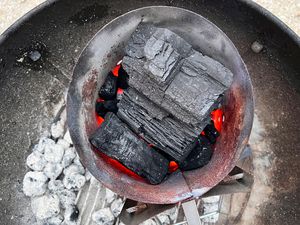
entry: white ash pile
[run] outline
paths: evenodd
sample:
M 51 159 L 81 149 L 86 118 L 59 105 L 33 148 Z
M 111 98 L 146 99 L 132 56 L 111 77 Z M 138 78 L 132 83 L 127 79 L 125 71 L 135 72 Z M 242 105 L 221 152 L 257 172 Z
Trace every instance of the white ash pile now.
M 66 132 L 65 124 L 66 120 L 65 111 L 63 111 L 59 120 L 51 125 L 51 135 L 48 137 L 42 137 L 34 147 L 32 153 L 27 157 L 26 164 L 32 171 L 27 172 L 23 181 L 23 190 L 25 195 L 31 197 L 31 206 L 38 223 L 43 224 L 51 224 L 56 225 L 63 224 L 67 225 L 72 224 L 77 224 L 77 220 L 79 215 L 79 211 L 76 205 L 76 199 L 79 191 L 90 178 L 92 176 L 85 169 L 80 162 L 79 158 L 74 148 L 68 131 Z
M 82 165 L 74 148 L 68 131 L 66 127 L 66 112 L 63 110 L 59 120 L 51 125 L 50 134 L 40 138 L 39 142 L 33 147 L 32 152 L 26 159 L 26 163 L 30 170 L 25 175 L 23 181 L 23 191 L 25 195 L 31 198 L 31 207 L 38 224 L 45 225 L 75 225 L 79 224 L 102 225 L 124 225 L 118 217 L 124 204 L 125 199 L 101 185 L 94 185 L 99 183 Z M 142 223 L 142 225 L 170 224 L 174 219 L 174 210 L 169 210 L 157 216 Z M 94 197 L 92 202 L 87 202 L 82 206 L 77 204 L 85 197 L 81 194 L 85 189 L 90 193 L 91 186 L 96 187 L 105 193 L 104 196 Z M 103 202 L 100 207 L 96 208 L 95 207 L 89 208 L 87 204 L 95 204 L 98 200 Z M 88 223 L 82 220 L 87 214 L 89 218 Z

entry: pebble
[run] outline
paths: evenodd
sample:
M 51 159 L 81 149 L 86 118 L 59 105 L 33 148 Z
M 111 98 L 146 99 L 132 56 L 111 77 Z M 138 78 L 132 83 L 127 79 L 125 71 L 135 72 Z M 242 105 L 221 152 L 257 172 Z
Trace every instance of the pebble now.
M 60 211 L 60 207 L 59 206 L 60 204 L 59 199 L 57 195 L 52 194 L 50 195 L 45 195 L 38 197 L 32 199 L 31 204 L 32 210 L 37 219 L 42 220 L 53 217 L 58 215 Z
M 34 151 L 27 157 L 26 162 L 27 166 L 31 169 L 35 171 L 42 171 L 44 168 L 47 162 L 45 159 L 43 154 L 38 151 Z
M 52 144 L 50 145 L 46 145 L 45 147 L 45 151 L 44 155 L 45 159 L 49 162 L 58 163 L 60 163 L 62 159 L 64 154 L 64 150 L 62 146 L 56 144 Z
M 62 160 L 62 164 L 64 168 L 68 167 L 72 162 L 75 158 L 76 157 L 76 153 L 74 147 L 70 147 L 72 148 L 68 148 L 66 149 Z
M 64 218 L 62 217 L 64 216 L 59 215 L 54 217 L 49 218 L 45 221 L 44 225 L 60 225 L 62 222 Z
M 33 61 L 35 62 L 39 60 L 41 57 L 41 53 L 39 51 L 35 50 L 32 50 L 34 51 L 30 51 L 28 54 L 28 57 Z
M 59 197 L 62 208 L 64 208 L 65 209 L 71 207 L 69 206 L 75 205 L 76 197 L 76 196 L 75 192 L 71 191 L 72 190 L 62 189 L 57 192 L 58 197 Z
M 56 192 L 60 191 L 64 189 L 64 186 L 61 180 L 50 180 L 48 184 L 48 189 L 52 192 Z
M 23 191 L 26 196 L 38 196 L 44 194 L 46 190 L 47 186 L 48 177 L 42 172 L 35 172 L 29 171 L 31 172 L 26 173 L 24 178 L 23 181 Z
M 70 147 L 70 143 L 63 139 L 58 139 L 57 144 L 62 146 L 65 150 L 69 148 Z
M 262 51 L 263 47 L 263 45 L 257 41 L 254 41 L 251 46 L 252 51 L 256 53 L 258 53 Z
M 109 208 L 104 208 L 94 212 L 92 215 L 92 220 L 98 225 L 113 225 L 115 220 L 114 216 Z
M 85 177 L 85 176 L 78 173 L 71 173 L 64 176 L 63 182 L 64 186 L 68 189 L 78 189 L 84 186 L 85 182 L 86 182 Z
M 60 122 L 62 121 L 57 121 L 57 122 L 52 124 L 51 127 L 51 134 L 54 139 L 56 139 L 64 136 L 64 127 L 62 123 Z
M 119 198 L 119 199 L 114 200 L 111 205 L 110 207 L 111 211 L 115 217 L 118 217 L 121 212 L 123 206 L 123 202 L 122 199 Z
M 55 141 L 47 137 L 42 137 L 39 141 L 39 143 L 34 146 L 33 151 L 37 151 L 43 154 L 45 150 L 45 148 L 48 144 L 49 145 L 55 144 Z
M 110 190 L 111 189 L 106 188 L 105 190 L 106 192 L 105 199 L 108 204 L 112 203 L 115 199 L 116 195 L 115 193 Z
M 54 180 L 62 173 L 63 169 L 62 165 L 58 163 L 47 163 L 44 169 L 44 172 L 46 176 L 52 180 Z

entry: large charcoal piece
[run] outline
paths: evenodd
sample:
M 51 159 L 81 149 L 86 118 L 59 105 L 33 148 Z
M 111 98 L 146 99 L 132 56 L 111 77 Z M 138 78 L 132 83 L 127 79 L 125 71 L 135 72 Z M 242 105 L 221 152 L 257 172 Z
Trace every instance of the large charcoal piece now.
M 145 24 L 141 23 L 131 37 L 125 49 L 125 56 L 123 59 L 122 64 L 125 70 L 129 75 L 129 85 L 145 95 L 152 101 L 159 105 L 183 122 L 191 124 L 196 127 L 201 126 L 213 108 L 218 104 L 219 98 L 228 88 L 231 84 L 233 75 L 227 68 L 215 60 L 192 49 L 192 46 L 179 36 L 168 29 L 162 28 L 157 28 L 150 24 Z
M 138 92 L 133 88 L 128 88 L 124 93 L 124 94 L 118 105 L 119 108 L 118 113 L 119 118 L 128 124 L 134 132 L 143 137 L 147 142 L 152 144 L 170 156 L 178 162 L 182 162 L 192 150 L 195 146 L 196 140 L 204 127 L 193 128 L 193 127 L 180 121 L 172 116 L 163 109 Z
M 160 154 L 154 150 L 150 148 L 147 144 L 129 129 L 126 124 L 121 121 L 115 114 L 108 112 L 105 117 L 103 122 L 90 139 L 91 143 L 98 149 L 109 156 L 117 160 L 130 169 L 142 177 L 146 178 L 151 184 L 157 184 L 161 182 L 165 177 L 168 171 L 168 160 Z

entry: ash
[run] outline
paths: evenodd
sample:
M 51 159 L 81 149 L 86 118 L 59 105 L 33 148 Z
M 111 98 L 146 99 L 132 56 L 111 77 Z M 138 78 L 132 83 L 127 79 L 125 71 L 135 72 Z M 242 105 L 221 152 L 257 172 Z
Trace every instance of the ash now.
M 65 111 L 63 111 L 60 116 L 59 120 L 51 125 L 49 135 L 41 137 L 37 144 L 33 147 L 32 152 L 25 160 L 29 170 L 25 175 L 23 181 L 23 193 L 30 198 L 32 211 L 36 219 L 36 225 L 77 225 L 81 224 L 100 225 L 120 225 L 124 224 L 118 218 L 124 204 L 125 199 L 108 189 L 102 186 L 84 167 L 81 163 L 78 155 L 73 146 L 68 129 L 66 127 Z M 174 210 L 165 212 L 159 217 L 164 224 L 169 224 L 172 220 L 169 218 L 174 218 Z M 162 224 L 153 219 L 144 222 L 143 225 L 152 224 Z

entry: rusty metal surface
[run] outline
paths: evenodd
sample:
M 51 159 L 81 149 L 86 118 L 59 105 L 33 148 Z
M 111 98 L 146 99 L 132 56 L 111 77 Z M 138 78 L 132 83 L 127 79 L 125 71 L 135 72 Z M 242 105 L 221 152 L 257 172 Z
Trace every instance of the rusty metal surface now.
M 117 18 L 102 28 L 89 43 L 78 60 L 78 65 L 74 68 L 73 78 L 69 88 L 67 106 L 68 122 L 70 133 L 76 148 L 84 164 L 96 178 L 109 188 L 121 195 L 141 202 L 161 204 L 175 203 L 184 200 L 201 196 L 219 183 L 233 168 L 248 141 L 252 125 L 253 115 L 253 109 L 252 88 L 250 79 L 245 66 L 235 47 L 225 34 L 213 24 L 201 16 L 190 11 L 178 8 L 177 7 L 147 7 L 135 10 Z M 152 22 L 161 27 L 166 27 L 179 35 L 192 44 L 193 48 L 220 61 L 234 73 L 234 81 L 225 98 L 226 100 L 224 105 L 225 117 L 224 129 L 215 147 L 213 156 L 209 164 L 200 169 L 181 173 L 173 174 L 165 181 L 158 185 L 151 185 L 134 179 L 114 169 L 93 151 L 88 139 L 96 128 L 96 122 L 94 110 L 94 103 L 97 97 L 97 91 L 104 81 L 106 75 L 113 66 L 122 58 L 124 47 L 130 36 L 140 21 Z

